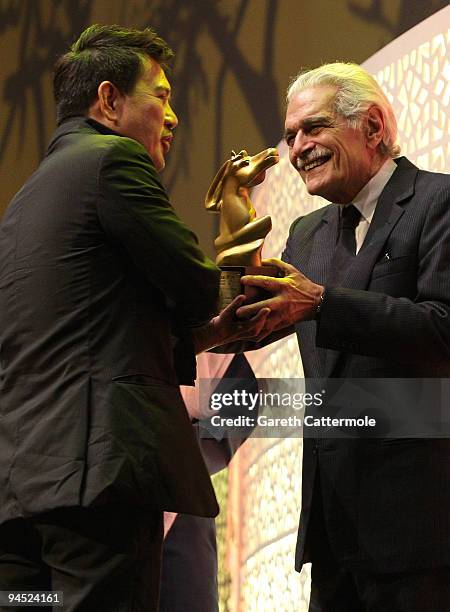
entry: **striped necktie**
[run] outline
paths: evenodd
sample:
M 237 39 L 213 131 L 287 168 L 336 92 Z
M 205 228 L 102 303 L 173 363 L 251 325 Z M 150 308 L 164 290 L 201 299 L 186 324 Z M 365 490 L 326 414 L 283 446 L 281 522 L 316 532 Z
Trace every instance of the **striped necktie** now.
M 341 209 L 340 230 L 337 244 L 334 252 L 332 265 L 328 276 L 327 283 L 328 286 L 339 286 L 342 278 L 356 255 L 356 245 L 355 230 L 361 218 L 361 214 L 355 206 L 351 204 Z

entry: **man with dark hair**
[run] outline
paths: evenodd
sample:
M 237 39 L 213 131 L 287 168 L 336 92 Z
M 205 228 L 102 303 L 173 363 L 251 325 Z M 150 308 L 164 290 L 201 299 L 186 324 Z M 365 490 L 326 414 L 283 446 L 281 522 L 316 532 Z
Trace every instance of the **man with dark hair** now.
M 157 609 L 163 510 L 213 517 L 218 511 L 214 493 L 177 385 L 191 384 L 195 376 L 195 349 L 205 348 L 210 334 L 231 321 L 232 309 L 207 323 L 216 310 L 220 272 L 199 248 L 196 238 L 174 213 L 157 173 L 163 169 L 178 120 L 170 105 L 171 90 L 163 66 L 173 53 L 151 29 L 141 31 L 97 25 L 88 28 L 67 54 L 57 62 L 54 82 L 59 124 L 42 163 L 11 202 L 0 225 L 0 463 L 0 591 L 62 590 L 65 610 L 151 611 Z
M 59 58 L 55 65 L 54 78 L 54 94 L 57 107 L 57 124 L 73 116 L 86 115 L 97 94 L 98 84 L 111 79 L 122 94 L 128 94 L 132 92 L 139 77 L 142 76 L 144 59 L 151 58 L 164 70 L 174 54 L 168 45 L 150 27 L 142 31 L 126 29 L 116 26 L 93 25 L 85 30 L 67 53 Z

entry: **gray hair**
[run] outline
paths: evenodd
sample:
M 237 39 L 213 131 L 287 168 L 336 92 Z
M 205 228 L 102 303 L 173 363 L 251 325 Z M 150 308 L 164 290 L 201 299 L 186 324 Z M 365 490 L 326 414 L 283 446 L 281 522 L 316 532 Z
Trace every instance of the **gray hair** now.
M 392 157 L 397 157 L 400 152 L 400 147 L 397 143 L 397 124 L 393 109 L 388 99 L 378 83 L 369 73 L 358 65 L 353 63 L 336 62 L 336 63 L 325 64 L 317 68 L 300 73 L 291 83 L 287 92 L 287 103 L 301 91 L 308 88 L 328 85 L 336 87 L 336 94 L 334 100 L 334 111 L 346 118 L 349 126 L 357 129 L 361 127 L 362 117 L 371 105 L 376 105 L 383 114 L 385 125 L 384 133 L 380 147 L 381 152 Z

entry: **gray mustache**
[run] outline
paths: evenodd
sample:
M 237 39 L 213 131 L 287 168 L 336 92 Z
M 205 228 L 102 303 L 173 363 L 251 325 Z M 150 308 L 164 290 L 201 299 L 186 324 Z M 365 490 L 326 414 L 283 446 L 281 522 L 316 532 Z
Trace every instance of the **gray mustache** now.
M 331 155 L 331 150 L 324 148 L 316 149 L 310 152 L 306 152 L 305 154 L 300 156 L 297 160 L 297 166 L 300 170 L 306 165 L 311 162 L 322 157 Z

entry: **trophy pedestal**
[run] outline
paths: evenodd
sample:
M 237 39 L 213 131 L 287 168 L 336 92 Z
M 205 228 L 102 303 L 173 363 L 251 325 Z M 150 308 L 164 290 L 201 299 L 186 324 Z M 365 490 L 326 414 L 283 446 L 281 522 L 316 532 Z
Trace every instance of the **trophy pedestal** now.
M 221 271 L 220 284 L 220 310 L 222 310 L 231 303 L 236 296 L 242 294 L 246 296 L 245 304 L 255 303 L 273 296 L 270 293 L 258 287 L 241 285 L 240 281 L 241 277 L 248 275 L 257 275 L 278 277 L 279 271 L 275 266 L 236 266 L 238 265 L 228 266 L 220 266 Z

